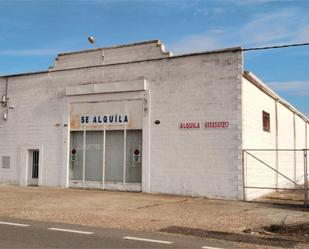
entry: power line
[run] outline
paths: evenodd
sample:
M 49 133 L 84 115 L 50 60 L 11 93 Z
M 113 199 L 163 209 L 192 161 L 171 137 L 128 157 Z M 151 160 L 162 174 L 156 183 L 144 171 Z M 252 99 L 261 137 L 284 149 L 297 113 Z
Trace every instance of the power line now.
M 309 46 L 309 43 L 300 43 L 296 44 L 288 44 L 284 45 L 270 46 L 260 47 L 246 48 L 240 49 L 245 52 L 246 51 L 263 50 L 272 49 L 283 48 L 294 47 L 305 46 Z

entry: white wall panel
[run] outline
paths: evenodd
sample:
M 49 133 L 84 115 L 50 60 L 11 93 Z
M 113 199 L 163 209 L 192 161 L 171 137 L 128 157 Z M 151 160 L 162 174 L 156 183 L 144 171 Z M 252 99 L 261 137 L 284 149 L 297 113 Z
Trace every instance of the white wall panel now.
M 278 188 L 295 187 L 293 183 L 274 171 L 270 169 L 265 164 L 277 170 L 285 176 L 289 178 L 293 181 L 301 182 L 303 178 L 303 151 L 293 151 L 296 149 L 301 149 L 305 148 L 306 133 L 305 126 L 305 121 L 284 105 L 261 90 L 248 80 L 244 79 L 243 82 L 243 149 L 249 149 L 248 152 L 254 155 L 255 158 L 246 153 L 244 158 L 245 172 L 245 186 Z M 252 199 L 271 191 L 266 189 L 252 189 L 248 188 L 246 191 L 246 199 Z M 262 111 L 270 112 L 270 132 L 263 131 L 262 124 Z M 269 151 L 250 151 L 250 149 L 272 149 Z M 276 139 L 276 125 L 278 132 L 278 136 Z M 277 122 L 276 119 L 276 105 L 277 107 Z
M 244 78 L 242 92 L 243 90 L 243 148 L 248 150 L 249 153 L 261 160 L 268 165 L 276 169 L 276 161 L 275 152 L 263 151 L 260 149 L 276 149 L 276 108 L 274 99 L 267 95 L 253 84 Z M 252 187 L 275 187 L 275 172 L 270 169 L 255 158 L 245 153 L 245 158 L 244 162 L 245 170 L 245 185 Z M 246 198 L 251 199 L 263 193 L 270 192 L 266 190 L 254 189 L 246 189 Z M 263 130 L 263 111 L 264 111 L 270 114 L 270 132 Z M 252 151 L 249 149 L 260 150 L 262 151 Z

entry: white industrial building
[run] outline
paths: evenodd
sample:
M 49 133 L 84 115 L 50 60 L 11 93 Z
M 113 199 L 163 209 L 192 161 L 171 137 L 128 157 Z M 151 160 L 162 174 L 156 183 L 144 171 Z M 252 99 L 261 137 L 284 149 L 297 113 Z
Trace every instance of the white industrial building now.
M 146 42 L 59 54 L 53 66 L 47 71 L 0 76 L 1 103 L 0 108 L 0 183 L 8 184 L 93 188 L 175 194 L 239 200 L 252 198 L 261 195 L 266 190 L 248 189 L 244 194 L 244 184 L 252 185 L 263 182 L 270 185 L 283 183 L 271 172 L 268 177 L 259 178 L 257 173 L 268 169 L 259 167 L 246 171 L 244 164 L 253 159 L 244 158 L 243 149 L 305 149 L 308 143 L 308 119 L 288 103 L 279 97 L 251 73 L 244 71 L 241 47 L 206 52 L 174 56 L 164 50 L 163 44 L 156 40 Z M 282 159 L 275 152 L 271 157 L 277 168 L 296 180 L 303 174 L 301 163 L 293 152 L 288 160 Z M 294 162 L 289 165 L 282 161 Z

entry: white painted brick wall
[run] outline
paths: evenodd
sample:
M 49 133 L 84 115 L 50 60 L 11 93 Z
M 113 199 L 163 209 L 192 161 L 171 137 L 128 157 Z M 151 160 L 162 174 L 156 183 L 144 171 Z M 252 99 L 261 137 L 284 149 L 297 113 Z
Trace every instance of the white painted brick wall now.
M 42 185 L 60 186 L 62 182 L 62 176 L 66 166 L 63 162 L 65 131 L 63 116 L 65 109 L 64 99 L 65 87 L 71 85 L 133 80 L 141 78 L 146 78 L 151 97 L 150 158 L 150 192 L 203 196 L 215 198 L 239 199 L 241 195 L 241 173 L 239 169 L 241 165 L 241 102 L 240 91 L 242 68 L 242 60 L 240 52 L 229 53 L 209 54 L 118 65 L 106 66 L 69 71 L 54 72 L 32 75 L 9 77 L 9 95 L 11 104 L 16 106 L 15 110 L 10 110 L 8 122 L 0 122 L 0 154 L 9 154 L 12 158 L 12 168 L 8 170 L 1 169 L 1 181 L 17 183 L 19 167 L 22 163 L 19 157 L 21 146 L 29 144 L 42 144 L 44 149 L 43 162 L 43 174 Z M 225 120 L 231 122 L 228 130 L 181 130 L 178 125 L 183 121 L 222 121 Z M 161 121 L 160 125 L 153 124 L 156 119 Z M 98 97 L 104 99 L 104 93 Z M 0 88 L 3 89 L 3 81 Z
M 309 146 L 309 123 L 307 123 L 306 129 L 307 127 L 306 132 L 306 136 L 307 138 L 306 145 L 307 150 Z
M 293 112 L 288 109 L 282 104 L 278 104 L 278 149 L 294 149 L 294 120 L 293 122 L 294 116 Z M 278 158 L 279 162 L 278 166 L 278 170 L 283 174 L 294 180 L 294 151 L 283 151 L 278 153 Z M 279 186 L 283 187 L 288 182 L 279 175 L 278 180 Z
M 44 145 L 42 185 L 59 186 L 64 182 L 63 178 L 66 171 L 65 157 L 66 127 L 67 119 L 64 115 L 66 107 L 65 96 L 65 87 L 72 85 L 134 80 L 142 78 L 146 79 L 151 98 L 150 153 L 150 192 L 204 196 L 216 198 L 240 199 L 242 191 L 241 148 L 275 148 L 275 101 L 242 77 L 242 60 L 240 52 L 232 53 L 207 54 L 144 62 L 105 66 L 85 69 L 19 76 L 9 78 L 9 90 L 10 104 L 16 107 L 10 111 L 7 123 L 0 119 L 0 156 L 11 156 L 11 169 L 0 169 L 0 182 L 17 183 L 23 158 L 20 158 L 21 148 L 28 145 Z M 278 103 L 278 116 L 279 148 L 294 148 L 293 131 L 293 113 L 284 106 Z M 275 175 L 247 157 L 245 162 L 253 165 L 252 173 L 246 172 L 247 183 L 274 186 Z M 230 128 L 226 130 L 181 130 L 179 126 L 180 122 L 192 121 L 201 122 L 226 120 L 230 122 Z M 293 178 L 294 174 L 290 166 L 295 157 L 294 153 L 279 154 L 279 169 Z M 305 125 L 301 119 L 296 116 L 296 149 L 305 146 Z M 271 114 L 271 133 L 262 130 L 262 110 Z M 275 158 L 274 154 L 259 154 L 267 162 L 274 166 Z M 5 79 L 0 77 L 0 94 L 4 93 Z M 261 194 L 261 191 L 249 191 L 247 197 L 251 198 Z M 73 63 L 74 65 L 88 63 L 89 57 Z M 301 167 L 297 159 L 297 178 L 301 173 Z M 96 97 L 104 101 L 106 95 L 102 94 Z M 116 56 L 105 57 L 112 63 Z M 147 49 L 157 51 L 158 47 L 147 47 Z M 156 119 L 161 121 L 160 125 L 153 124 Z M 135 54 L 131 47 L 130 53 Z M 131 94 L 121 94 L 125 97 Z M 297 153 L 296 158 L 301 158 Z
M 275 149 L 275 143 L 276 139 L 275 134 L 275 101 L 246 79 L 244 77 L 243 82 L 243 103 L 242 101 L 243 109 L 243 149 Z M 265 166 L 249 155 L 245 153 L 244 163 L 245 169 L 245 187 L 274 187 L 275 173 L 270 170 Z M 268 164 L 275 168 L 275 153 L 273 152 L 247 151 L 250 153 L 263 160 Z M 262 112 L 265 111 L 270 114 L 270 132 L 263 131 L 263 125 Z M 261 192 L 268 192 L 255 189 L 246 189 L 246 198 L 250 199 L 261 194 Z
M 243 149 L 276 149 L 276 126 L 275 111 L 276 101 L 247 80 L 243 78 Z M 306 147 L 305 142 L 306 138 L 305 131 L 305 121 L 295 114 L 295 142 L 294 139 L 294 113 L 281 103 L 277 103 L 278 123 L 278 149 L 302 149 Z M 283 177 L 278 174 L 278 184 L 276 184 L 276 173 L 268 168 L 260 162 L 245 153 L 245 158 L 244 162 L 245 168 L 245 185 L 257 187 L 290 187 L 294 185 Z M 293 180 L 299 181 L 303 176 L 303 152 L 285 151 L 278 151 L 278 171 Z M 277 164 L 275 151 L 251 151 L 247 151 L 252 154 L 276 170 Z M 246 195 L 247 199 L 252 199 L 272 190 L 250 189 L 246 189 Z M 267 132 L 263 131 L 262 118 L 262 111 L 267 111 L 270 115 L 270 125 L 271 131 Z
M 299 116 L 295 115 L 296 139 L 295 148 L 298 149 L 302 149 L 306 148 L 306 124 Z M 304 155 L 303 151 L 298 151 L 300 152 L 296 152 L 295 157 L 296 165 L 295 163 L 296 168 L 296 172 L 294 176 L 295 181 L 301 183 L 303 183 L 304 169 Z
M 46 75 L 38 75 L 30 77 L 9 78 L 9 90 L 10 104 L 15 106 L 15 110 L 9 110 L 9 117 L 7 122 L 0 120 L 0 132 L 1 140 L 0 147 L 1 155 L 9 154 L 11 157 L 11 170 L 1 169 L 1 177 L 4 177 L 5 171 L 13 171 L 8 180 L 5 176 L 6 181 L 17 183 L 19 175 L 20 160 L 19 155 L 22 146 L 28 144 L 44 144 L 44 149 L 48 152 L 44 156 L 44 163 L 43 178 L 44 185 L 48 185 L 52 186 L 59 185 L 58 176 L 58 172 L 62 167 L 60 158 L 61 158 L 62 151 L 59 149 L 62 144 L 62 128 L 54 125 L 62 123 L 61 117 L 62 103 L 62 98 L 55 94 L 57 86 L 52 86 Z
M 197 58 L 191 58 L 171 60 L 162 67 L 162 77 L 157 79 L 156 88 L 152 86 L 152 120 L 159 119 L 162 123 L 157 127 L 153 127 L 151 141 L 151 191 L 155 192 L 172 193 L 188 195 L 200 195 L 219 198 L 237 199 L 237 136 L 239 132 L 237 128 L 238 121 L 236 115 L 237 101 L 237 77 L 239 72 L 236 67 L 239 59 L 239 55 L 230 54 L 224 55 L 208 55 Z M 228 130 L 182 130 L 178 128 L 181 121 L 202 121 L 229 120 L 232 127 Z M 227 60 L 233 60 L 231 64 L 227 64 Z

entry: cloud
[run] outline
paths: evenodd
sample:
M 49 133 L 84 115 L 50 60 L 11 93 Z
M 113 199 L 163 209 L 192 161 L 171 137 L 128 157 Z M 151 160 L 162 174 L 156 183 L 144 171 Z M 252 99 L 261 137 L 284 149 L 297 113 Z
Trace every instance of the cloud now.
M 271 12 L 272 13 L 261 14 L 257 15 L 241 28 L 239 34 L 244 44 L 254 45 L 258 45 L 262 44 L 265 45 L 270 43 L 279 42 L 284 42 L 289 41 L 295 36 L 295 32 L 297 32 L 297 27 L 295 30 L 297 20 L 296 15 L 297 15 L 297 11 L 293 9 L 284 9 L 275 13 Z
M 279 91 L 291 96 L 309 96 L 309 82 L 307 81 L 288 81 L 284 82 L 270 82 L 267 84 L 268 86 L 276 91 Z
M 300 27 L 297 31 L 295 35 L 295 40 L 293 41 L 298 42 L 308 42 L 309 40 L 309 23 L 307 24 L 305 24 Z
M 23 50 L 0 50 L 0 55 L 7 56 L 44 56 L 57 55 L 60 51 L 57 49 L 27 49 Z
M 213 16 L 224 15 L 222 14 L 226 13 L 226 9 L 222 7 L 216 7 L 212 8 L 206 7 L 208 8 L 199 8 L 195 10 L 194 15 L 196 15 L 211 16 L 209 15 Z
M 222 31 L 217 30 L 209 31 L 209 33 L 207 34 L 194 34 L 186 36 L 181 39 L 175 43 L 171 45 L 172 52 L 176 53 L 187 53 L 191 52 L 198 51 L 210 50 L 215 49 L 223 45 L 218 38 L 218 37 L 222 36 L 224 32 Z
M 272 2 L 276 2 L 278 0 L 239 0 L 234 2 L 237 4 L 243 5 L 256 4 L 260 4 Z
M 308 42 L 309 38 L 309 18 L 298 9 L 294 8 L 284 8 L 276 11 L 272 11 L 267 13 L 257 14 L 253 16 L 247 21 L 244 20 L 241 26 L 236 27 L 225 25 L 224 30 L 219 27 L 220 32 L 215 32 L 211 29 L 200 33 L 189 34 L 184 36 L 176 42 L 169 44 L 168 48 L 173 52 L 178 53 L 184 53 L 209 50 L 235 46 L 252 47 L 297 43 Z
M 295 101 L 295 98 L 300 100 L 304 100 L 308 98 L 309 94 L 309 81 L 287 81 L 283 82 L 269 82 L 267 85 L 272 89 L 286 97 L 291 99 L 291 100 Z M 303 114 L 307 117 L 309 118 L 309 107 L 306 103 L 303 103 L 303 105 L 298 107 L 300 108 L 298 109 L 302 110 Z
M 22 48 L 23 49 L 4 49 L 0 47 L 0 56 L 21 56 L 25 57 L 30 56 L 55 56 L 60 53 L 69 51 L 80 50 L 80 48 L 86 45 L 87 47 L 87 39 L 84 38 L 86 37 L 66 37 L 65 39 L 57 40 L 58 41 L 47 42 L 43 40 L 40 40 L 40 44 L 44 44 L 45 47 L 40 46 L 42 47 L 35 48 L 32 43 L 32 47 L 28 47 L 26 43 Z M 89 45 L 88 48 L 89 50 Z

